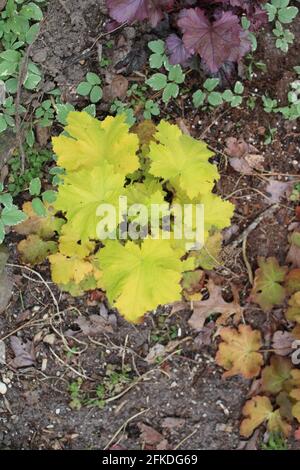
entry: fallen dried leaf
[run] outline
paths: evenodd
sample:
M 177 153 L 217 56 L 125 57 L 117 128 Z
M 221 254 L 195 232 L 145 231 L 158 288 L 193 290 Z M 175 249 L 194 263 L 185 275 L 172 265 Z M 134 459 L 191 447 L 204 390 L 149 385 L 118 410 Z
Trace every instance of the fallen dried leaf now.
M 233 169 L 238 172 L 244 174 L 249 175 L 253 174 L 254 170 L 263 170 L 264 157 L 258 154 L 258 150 L 252 145 L 247 143 L 242 139 L 238 139 L 231 137 L 226 140 L 226 146 L 225 151 L 229 157 L 229 162 Z
M 32 366 L 35 364 L 35 353 L 32 341 L 24 342 L 16 336 L 11 336 L 10 340 L 10 344 L 13 351 L 16 357 L 11 361 L 10 365 L 15 368 L 20 368 Z
M 223 367 L 226 371 L 222 376 L 225 378 L 240 374 L 246 378 L 254 378 L 259 374 L 264 361 L 262 354 L 258 352 L 262 345 L 261 334 L 259 330 L 254 330 L 248 325 L 240 324 L 238 329 L 228 327 L 220 329 L 220 335 L 223 341 L 220 343 L 216 358 L 217 364 Z
M 272 343 L 272 349 L 273 347 L 275 353 L 280 356 L 286 356 L 290 354 L 293 350 L 292 348 L 292 344 L 294 340 L 292 333 L 285 331 L 276 331 L 273 336 Z
M 104 332 L 107 333 L 112 333 L 113 331 L 112 325 L 105 319 L 98 315 L 94 314 L 87 317 L 81 316 L 74 321 L 80 327 L 82 335 L 89 336 L 95 336 Z
M 222 292 L 222 287 L 218 286 L 210 279 L 208 282 L 207 288 L 209 292 L 209 299 L 202 301 L 198 301 L 192 302 L 193 313 L 188 322 L 191 327 L 198 330 L 202 329 L 207 318 L 214 314 L 221 314 L 215 323 L 220 324 L 226 324 L 229 318 L 234 315 L 234 321 L 237 322 L 241 319 L 243 310 L 239 303 L 238 293 L 234 286 L 232 286 L 232 292 L 235 299 L 231 302 L 227 302 L 223 299 Z
M 268 184 L 266 188 L 266 192 L 270 194 L 270 201 L 275 204 L 280 202 L 281 198 L 286 197 L 288 192 L 289 192 L 293 185 L 289 182 L 281 182 L 276 180 L 270 179 Z

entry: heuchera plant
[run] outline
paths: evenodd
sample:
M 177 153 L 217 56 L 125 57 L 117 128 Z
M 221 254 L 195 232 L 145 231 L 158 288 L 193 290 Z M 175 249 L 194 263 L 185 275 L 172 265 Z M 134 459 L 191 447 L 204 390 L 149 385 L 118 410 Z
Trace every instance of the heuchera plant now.
M 154 27 L 168 14 L 174 15 L 177 32 L 170 35 L 166 41 L 169 52 L 171 64 L 183 64 L 194 55 L 199 55 L 204 65 L 210 72 L 215 73 L 227 62 L 238 62 L 251 48 L 251 43 L 249 39 L 249 32 L 257 30 L 261 25 L 267 22 L 266 12 L 262 8 L 263 0 L 188 0 L 179 2 L 182 9 L 178 8 L 178 3 L 173 0 L 158 1 L 154 0 L 106 0 L 110 15 L 114 20 L 120 23 L 131 23 L 138 20 L 148 20 Z M 245 31 L 241 26 L 241 15 L 246 15 L 250 23 L 249 31 Z
M 187 251 L 186 240 L 174 238 L 172 225 L 169 238 L 153 238 L 149 225 L 143 226 L 146 234 L 137 240 L 130 236 L 126 239 L 120 236 L 119 230 L 115 230 L 113 238 L 108 240 L 100 235 L 97 226 L 104 216 L 98 213 L 99 205 L 112 204 L 117 210 L 120 196 L 127 197 L 129 207 L 137 203 L 150 208 L 154 204 L 163 204 L 167 213 L 175 202 L 181 205 L 203 203 L 205 212 L 204 223 L 205 240 L 230 224 L 234 206 L 211 192 L 219 176 L 217 167 L 208 161 L 212 154 L 205 143 L 183 134 L 177 126 L 161 121 L 157 128 L 150 120 L 140 124 L 138 135 L 129 131 L 125 116 L 109 117 L 101 122 L 84 112 L 70 112 L 67 119 L 68 123 L 63 134 L 52 139 L 58 166 L 65 170 L 61 178 L 53 211 L 48 212 L 43 224 L 28 207 L 29 218 L 17 232 L 30 235 L 19 248 L 23 257 L 30 250 L 33 256 L 28 260 L 32 265 L 34 255 L 41 261 L 41 253 L 35 253 L 36 247 L 40 246 L 44 258 L 49 255 L 53 280 L 63 289 L 77 296 L 88 290 L 100 288 L 106 292 L 109 301 L 131 322 L 139 322 L 146 312 L 154 309 L 159 305 L 181 300 L 182 291 L 181 282 L 184 273 L 199 268 L 199 251 Z M 53 230 L 60 235 L 56 246 L 49 242 Z M 52 215 L 56 213 L 66 219 L 55 220 Z

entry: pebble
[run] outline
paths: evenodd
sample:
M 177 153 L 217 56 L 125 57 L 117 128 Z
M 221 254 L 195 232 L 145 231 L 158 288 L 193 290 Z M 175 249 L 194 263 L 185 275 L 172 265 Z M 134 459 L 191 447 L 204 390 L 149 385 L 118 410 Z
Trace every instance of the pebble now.
M 7 386 L 2 382 L 0 382 L 0 394 L 5 395 L 7 392 Z

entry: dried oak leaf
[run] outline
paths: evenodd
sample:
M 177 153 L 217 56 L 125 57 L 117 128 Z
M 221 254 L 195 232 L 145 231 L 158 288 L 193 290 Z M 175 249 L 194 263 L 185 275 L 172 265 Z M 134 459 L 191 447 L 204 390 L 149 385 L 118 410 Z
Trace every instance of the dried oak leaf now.
M 209 299 L 202 301 L 196 301 L 192 302 L 192 307 L 193 313 L 188 322 L 191 327 L 198 330 L 202 329 L 206 320 L 210 315 L 217 314 L 221 314 L 216 323 L 219 324 L 226 324 L 229 318 L 234 315 L 234 321 L 238 322 L 241 318 L 243 310 L 239 303 L 238 293 L 233 285 L 232 288 L 234 299 L 232 302 L 227 302 L 223 299 L 222 292 L 222 287 L 218 286 L 210 279 L 207 284 L 207 288 L 209 292 Z
M 264 157 L 258 154 L 258 150 L 253 145 L 249 144 L 242 139 L 238 139 L 233 137 L 229 137 L 226 141 L 226 146 L 225 151 L 229 157 L 229 162 L 233 169 L 238 172 L 246 175 L 250 175 L 254 173 L 253 169 L 262 171 L 264 169 L 263 167 Z
M 273 394 L 276 394 L 282 391 L 285 382 L 291 378 L 292 363 L 289 359 L 275 355 L 271 356 L 270 365 L 265 367 L 262 372 L 262 387 L 263 391 Z
M 264 361 L 262 354 L 258 352 L 262 345 L 261 333 L 257 330 L 252 330 L 251 326 L 240 324 L 238 329 L 226 327 L 220 330 L 220 335 L 223 341 L 220 343 L 216 358 L 217 364 L 223 367 L 227 371 L 222 375 L 225 378 L 240 374 L 249 379 L 258 376 Z
M 27 367 L 31 366 L 35 364 L 35 355 L 34 346 L 33 342 L 29 341 L 28 342 L 24 342 L 16 336 L 11 336 L 10 340 L 10 344 L 13 351 L 15 355 L 15 357 L 10 364 L 12 367 L 19 368 Z
M 274 306 L 282 303 L 286 294 L 284 287 L 280 284 L 284 281 L 287 270 L 285 266 L 280 266 L 276 258 L 272 257 L 265 259 L 259 256 L 258 261 L 259 268 L 256 270 L 254 284 L 251 294 L 250 300 L 260 305 L 261 308 L 266 312 L 272 309 Z
M 153 449 L 162 450 L 166 450 L 170 449 L 170 447 L 167 441 L 162 434 L 157 431 L 152 427 L 141 422 L 137 424 L 139 429 L 141 433 L 140 437 L 141 439 L 148 449 L 153 448 Z
M 287 263 L 291 263 L 292 266 L 296 268 L 300 268 L 300 231 L 296 230 L 295 230 L 289 238 L 289 242 L 291 245 L 287 255 L 286 260 Z
M 25 239 L 18 244 L 17 248 L 20 254 L 22 262 L 26 264 L 34 265 L 39 264 L 45 261 L 49 255 L 51 255 L 57 252 L 57 243 L 53 241 L 45 241 L 41 239 L 38 235 L 30 235 Z
M 84 316 L 80 316 L 75 322 L 80 328 L 83 335 L 88 336 L 94 336 L 103 333 L 103 332 L 108 333 L 112 333 L 113 331 L 112 325 L 106 319 L 99 315 L 93 314 L 88 316 L 88 319 Z
M 257 396 L 246 402 L 242 412 L 245 417 L 241 424 L 240 431 L 241 435 L 246 438 L 250 437 L 254 430 L 263 423 L 267 421 L 267 427 L 270 432 L 280 432 L 287 436 L 291 433 L 291 426 L 282 419 L 279 408 L 273 412 L 273 407 L 269 398 L 265 396 Z

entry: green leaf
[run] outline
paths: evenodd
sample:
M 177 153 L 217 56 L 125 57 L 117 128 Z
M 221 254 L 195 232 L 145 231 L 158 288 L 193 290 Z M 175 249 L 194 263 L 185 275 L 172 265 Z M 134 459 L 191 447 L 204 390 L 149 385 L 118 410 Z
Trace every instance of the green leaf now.
M 24 83 L 24 87 L 28 90 L 34 90 L 40 82 L 41 80 L 41 75 L 38 75 L 33 73 L 29 73 L 28 72 L 27 77 Z
M 164 56 L 159 54 L 151 54 L 150 58 L 149 59 L 149 63 L 151 68 L 161 68 L 163 64 L 164 60 Z
M 241 105 L 243 100 L 241 96 L 234 96 L 231 101 L 231 107 L 237 107 Z
M 7 123 L 5 119 L 3 114 L 0 114 L 0 133 L 5 131 L 7 128 Z
M 26 137 L 26 143 L 27 143 L 29 147 L 33 147 L 33 146 L 35 142 L 35 135 L 32 129 L 31 129 L 27 132 Z
M 148 44 L 149 49 L 153 52 L 159 54 L 164 54 L 165 50 L 165 46 L 164 41 L 160 40 L 156 40 L 154 41 L 150 41 Z
M 2 244 L 4 240 L 5 236 L 5 227 L 0 217 L 0 244 Z
M 38 35 L 40 30 L 40 26 L 37 22 L 36 24 L 32 25 L 28 31 L 27 30 L 26 36 L 26 40 L 27 44 L 31 44 L 34 42 Z
M 288 24 L 292 22 L 295 17 L 296 17 L 298 13 L 298 9 L 297 7 L 289 6 L 290 7 L 283 8 L 278 11 L 278 18 L 280 22 L 284 24 Z
M 17 90 L 18 86 L 18 80 L 15 78 L 11 78 L 7 80 L 6 79 L 5 85 L 7 92 L 11 94 L 15 94 Z
M 239 95 L 242 94 L 244 90 L 244 86 L 241 82 L 237 81 L 235 84 L 234 89 L 234 93 L 239 94 Z
M 145 82 L 150 86 L 150 87 L 156 91 L 157 91 L 161 90 L 165 88 L 167 84 L 167 76 L 161 73 L 157 73 L 153 75 Z
M 217 78 L 210 78 L 205 81 L 203 85 L 206 90 L 210 92 L 214 90 L 219 84 L 220 80 Z
M 92 85 L 88 82 L 81 82 L 78 86 L 76 90 L 79 95 L 84 96 L 88 96 L 90 94 L 92 87 Z
M 48 203 L 50 204 L 56 201 L 57 193 L 55 191 L 49 190 L 47 191 L 46 191 L 42 194 L 42 198 L 44 203 Z
M 219 92 L 211 92 L 208 96 L 208 100 L 209 104 L 215 107 L 221 105 L 223 102 L 222 94 Z
M 30 2 L 30 3 L 22 7 L 20 14 L 27 18 L 28 19 L 36 20 L 37 21 L 41 21 L 43 18 L 43 14 L 41 9 L 39 6 L 32 2 Z
M 45 207 L 42 202 L 40 198 L 34 198 L 32 201 L 32 207 L 34 211 L 37 215 L 41 217 L 45 217 L 46 215 L 46 211 Z
M 75 110 L 74 106 L 71 104 L 69 103 L 65 103 L 67 104 L 56 104 L 55 106 L 57 114 L 57 119 L 61 124 L 66 125 L 67 123 L 67 117 L 69 113 L 70 112 Z
M 91 91 L 90 95 L 90 99 L 92 103 L 96 103 L 100 101 L 103 95 L 102 88 L 99 86 L 94 86 Z
M 22 222 L 27 219 L 27 216 L 20 210 L 18 210 L 16 206 L 11 206 L 13 207 L 5 207 L 2 212 L 1 217 L 3 224 L 7 226 L 13 226 L 18 224 Z
M 199 90 L 193 94 L 193 103 L 196 108 L 203 106 L 206 96 L 206 95 L 203 91 Z
M 6 207 L 12 207 L 13 205 L 13 199 L 11 195 L 12 194 L 6 193 L 4 194 L 0 194 L 0 204 L 4 205 Z
M 174 82 L 178 84 L 180 84 L 184 82 L 185 76 L 180 65 L 175 65 L 170 68 L 169 74 L 168 76 L 169 80 Z
M 29 191 L 32 196 L 36 196 L 40 194 L 41 188 L 41 181 L 39 177 L 32 179 L 30 183 L 29 190 Z
M 91 115 L 93 117 L 97 116 L 96 115 L 96 109 L 95 104 L 91 104 L 87 106 L 82 110 L 84 111 Z
M 233 94 L 231 90 L 229 89 L 228 89 L 224 91 L 222 96 L 223 96 L 224 101 L 229 102 L 231 102 L 233 98 L 234 95 Z
M 88 72 L 86 76 L 87 82 L 91 84 L 92 85 L 99 85 L 101 84 L 101 80 L 97 74 L 90 72 Z
M 172 97 L 175 98 L 178 96 L 179 92 L 179 86 L 175 83 L 168 83 L 164 90 L 162 99 L 164 103 L 168 103 L 169 101 Z

